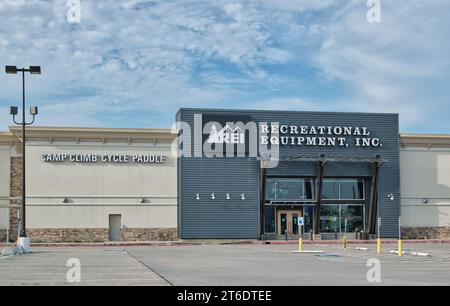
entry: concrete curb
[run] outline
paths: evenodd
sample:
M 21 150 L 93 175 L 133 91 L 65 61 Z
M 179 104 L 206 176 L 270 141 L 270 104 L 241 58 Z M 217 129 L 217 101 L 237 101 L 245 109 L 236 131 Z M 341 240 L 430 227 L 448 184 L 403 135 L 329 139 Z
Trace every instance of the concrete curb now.
M 120 247 L 135 246 L 176 246 L 197 245 L 201 245 L 197 243 L 175 242 L 141 242 L 125 243 L 123 242 L 111 243 L 106 243 L 31 243 L 31 247 L 89 247 L 117 247 L 122 246 Z M 0 247 L 2 247 L 1 243 Z
M 126 247 L 145 246 L 152 247 L 175 246 L 213 245 L 298 245 L 298 240 L 286 241 L 270 241 L 250 240 L 244 241 L 240 240 L 234 242 L 230 241 L 210 240 L 212 241 L 204 240 L 202 241 L 174 241 L 160 242 L 154 241 L 132 242 L 111 242 L 89 243 L 31 243 L 31 247 L 91 247 Z M 450 240 L 404 240 L 404 244 L 450 244 Z M 303 245 L 342 245 L 342 240 L 313 241 L 307 240 L 303 240 Z M 376 245 L 376 240 L 349 240 L 347 244 L 358 245 Z M 397 244 L 397 240 L 383 240 L 381 244 Z M 7 244 L 0 244 L 0 248 L 5 247 Z
M 450 244 L 450 240 L 403 240 L 403 244 Z M 307 241 L 303 240 L 303 244 L 327 245 L 341 245 L 343 240 L 317 241 Z M 257 244 L 281 245 L 285 245 L 298 244 L 298 241 L 258 241 Z M 374 240 L 349 240 L 347 244 L 360 245 L 372 244 L 376 245 L 378 241 Z M 396 240 L 382 240 L 382 244 L 396 244 L 399 242 Z

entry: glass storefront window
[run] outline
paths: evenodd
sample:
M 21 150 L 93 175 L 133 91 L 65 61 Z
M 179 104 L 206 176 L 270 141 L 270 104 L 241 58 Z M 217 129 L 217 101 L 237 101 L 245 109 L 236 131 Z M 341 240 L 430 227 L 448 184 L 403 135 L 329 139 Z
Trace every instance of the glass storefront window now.
M 303 199 L 303 180 L 295 179 L 278 179 L 277 182 L 277 186 L 276 191 L 277 189 L 276 197 L 277 199 L 294 200 L 299 199 Z
M 323 206 L 321 207 L 320 216 L 320 232 L 327 233 L 339 232 L 340 223 L 339 212 L 339 206 L 337 205 L 330 205 L 328 206 Z
M 314 200 L 314 184 L 312 179 L 290 178 L 268 178 L 266 181 L 266 200 Z
M 347 232 L 355 232 L 360 231 L 364 229 L 363 216 L 363 205 L 340 205 L 341 217 L 341 231 L 344 232 L 347 230 Z M 347 220 L 347 229 L 345 229 L 345 220 Z
M 328 200 L 362 200 L 365 198 L 364 193 L 364 179 L 324 179 L 323 184 L 322 198 Z
M 323 199 L 327 199 L 336 200 L 340 198 L 339 195 L 339 180 L 337 179 L 325 179 L 323 180 L 322 197 Z
M 364 181 L 361 179 L 340 179 L 340 199 L 351 200 L 361 200 L 365 198 L 364 195 Z
M 307 200 L 313 200 L 314 198 L 314 184 L 312 179 L 305 179 L 304 182 L 304 198 Z
M 266 199 L 268 200 L 272 200 L 276 199 L 276 180 L 274 179 L 267 179 L 266 182 Z
M 345 232 L 345 230 L 349 233 L 360 231 L 364 229 L 364 210 L 363 205 L 325 205 L 321 207 L 320 228 L 321 233 L 332 233 L 336 232 L 340 233 Z M 345 228 L 345 220 L 347 220 L 347 228 Z
M 275 207 L 267 207 L 266 205 L 264 213 L 265 223 L 264 225 L 265 229 L 265 233 L 275 233 L 276 231 L 276 224 L 275 211 Z
M 310 207 L 304 206 L 303 210 L 304 224 L 304 233 L 308 233 L 312 230 L 313 226 L 313 212 L 314 208 L 312 207 Z

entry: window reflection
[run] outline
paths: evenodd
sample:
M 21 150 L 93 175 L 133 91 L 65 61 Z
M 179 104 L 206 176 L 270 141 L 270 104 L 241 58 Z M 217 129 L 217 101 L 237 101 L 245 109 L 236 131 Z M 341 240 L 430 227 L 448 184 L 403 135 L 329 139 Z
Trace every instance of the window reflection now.
M 322 206 L 320 212 L 320 231 L 325 233 L 338 232 L 339 232 L 340 221 L 339 214 L 339 206 L 337 205 L 331 205 L 329 206 Z
M 314 188 L 313 181 L 312 179 L 306 179 L 305 182 L 305 199 L 312 200 L 314 197 L 313 192 Z
M 314 185 L 312 179 L 282 178 L 268 178 L 266 181 L 266 200 L 312 200 L 314 197 Z
M 274 179 L 267 179 L 266 182 L 266 199 L 271 200 L 276 199 L 276 180 Z
M 341 231 L 354 232 L 360 231 L 364 229 L 363 218 L 363 205 L 340 205 L 341 221 Z M 345 228 L 345 220 L 347 220 L 347 228 Z
M 345 231 L 349 233 L 356 232 L 360 231 L 364 229 L 364 210 L 363 205 L 325 205 L 321 207 L 320 227 L 320 231 L 324 233 L 332 233 L 336 232 L 341 233 Z M 345 225 L 347 219 L 347 228 Z
M 341 179 L 340 182 L 340 199 L 350 200 L 351 199 L 364 199 L 364 181 L 361 179 Z
M 275 207 L 267 207 L 266 205 L 265 210 L 264 216 L 265 218 L 265 233 L 275 233 L 276 228 L 275 223 L 276 222 L 275 217 Z
M 322 199 L 333 200 L 364 200 L 364 179 L 324 179 L 323 183 L 322 194 Z
M 277 190 L 276 198 L 279 199 L 303 199 L 303 180 L 291 179 L 281 179 L 277 180 L 277 186 L 276 190 Z
M 323 181 L 322 194 L 322 198 L 325 199 L 338 199 L 340 198 L 339 193 L 339 180 L 337 179 L 324 179 Z

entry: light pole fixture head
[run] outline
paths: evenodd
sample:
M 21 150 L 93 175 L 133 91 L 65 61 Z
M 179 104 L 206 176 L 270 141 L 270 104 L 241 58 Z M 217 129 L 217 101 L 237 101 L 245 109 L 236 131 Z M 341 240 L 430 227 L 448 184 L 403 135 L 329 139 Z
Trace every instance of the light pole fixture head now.
M 15 66 L 6 66 L 5 68 L 5 72 L 8 74 L 17 74 L 17 67 Z
M 34 106 L 30 107 L 30 114 L 34 116 L 37 115 L 38 115 L 39 111 L 38 113 L 38 108 L 37 106 Z
M 13 115 L 14 116 L 18 114 L 18 107 L 14 106 L 11 106 L 10 109 L 10 115 Z
M 29 68 L 31 74 L 41 74 L 41 67 L 39 66 L 30 66 L 30 70 Z

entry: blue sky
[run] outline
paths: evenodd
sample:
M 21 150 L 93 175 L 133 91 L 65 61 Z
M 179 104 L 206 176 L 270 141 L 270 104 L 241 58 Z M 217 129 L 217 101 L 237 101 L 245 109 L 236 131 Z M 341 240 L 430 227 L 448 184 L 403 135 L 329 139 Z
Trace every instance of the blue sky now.
M 369 23 L 366 18 L 368 9 L 366 0 L 188 0 L 81 0 L 81 23 L 68 23 L 66 0 L 0 0 L 0 62 L 2 66 L 9 64 L 22 66 L 42 65 L 43 75 L 28 77 L 28 103 L 40 105 L 39 125 L 127 127 L 171 127 L 177 109 L 181 107 L 238 108 L 332 111 L 400 112 L 402 132 L 419 132 L 450 133 L 450 35 L 448 19 L 450 0 L 381 0 L 382 23 Z M 19 77 L 0 73 L 0 130 L 5 130 L 10 123 L 7 107 L 19 103 L 21 84 Z

